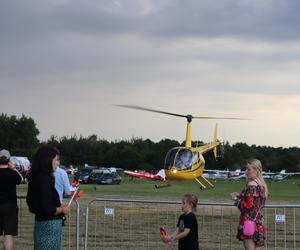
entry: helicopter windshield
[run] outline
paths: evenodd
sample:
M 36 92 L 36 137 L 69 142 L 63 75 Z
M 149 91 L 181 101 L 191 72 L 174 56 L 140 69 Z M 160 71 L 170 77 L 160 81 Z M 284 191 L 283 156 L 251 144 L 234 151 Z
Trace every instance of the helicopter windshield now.
M 166 156 L 165 161 L 165 169 L 167 169 L 167 170 L 171 168 L 174 164 L 175 157 L 178 151 L 178 148 L 174 148 L 170 150 L 169 150 Z
M 175 149 L 171 149 L 167 154 L 165 161 L 165 169 L 169 169 L 175 165 L 175 167 L 179 170 L 184 170 L 188 169 L 192 167 L 193 155 L 192 151 L 188 149 L 184 148 L 173 148 Z

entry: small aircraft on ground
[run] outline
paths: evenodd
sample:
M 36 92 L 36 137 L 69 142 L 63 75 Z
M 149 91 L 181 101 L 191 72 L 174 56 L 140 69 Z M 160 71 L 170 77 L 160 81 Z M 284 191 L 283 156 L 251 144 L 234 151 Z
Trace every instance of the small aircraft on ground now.
M 162 169 L 157 173 L 155 174 L 144 171 L 143 172 L 135 171 L 131 171 L 125 170 L 124 173 L 125 174 L 133 178 L 137 178 L 151 180 L 165 181 L 166 178 L 164 169 Z
M 203 173 L 203 176 L 210 179 L 214 180 L 223 179 L 228 179 L 228 176 L 229 170 L 217 170 L 205 169 Z
M 176 147 L 169 150 L 166 155 L 165 160 L 164 168 L 166 177 L 166 181 L 159 185 L 155 185 L 156 188 L 159 188 L 169 186 L 171 181 L 182 180 L 195 180 L 199 185 L 201 189 L 205 189 L 207 184 L 210 188 L 214 186 L 209 180 L 202 175 L 205 165 L 205 161 L 203 155 L 209 151 L 213 151 L 215 158 L 217 158 L 217 146 L 220 144 L 217 138 L 217 123 L 215 127 L 213 141 L 204 145 L 196 147 L 192 147 L 191 134 L 191 123 L 193 119 L 223 119 L 240 120 L 244 120 L 241 118 L 217 117 L 194 116 L 190 115 L 185 115 L 173 113 L 152 109 L 137 106 L 129 105 L 114 105 L 120 107 L 134 109 L 164 114 L 173 116 L 182 117 L 187 119 L 185 147 Z M 201 181 L 198 179 L 201 178 Z
M 273 172 L 269 171 L 267 172 L 263 171 L 262 174 L 263 178 L 266 180 L 281 181 L 288 177 L 294 176 L 296 175 L 300 175 L 300 172 L 286 172 L 286 170 L 284 169 L 279 172 Z M 245 171 L 240 171 L 240 168 L 239 171 L 240 174 L 236 176 L 233 176 L 229 179 L 232 180 L 239 180 L 244 179 L 246 178 Z
M 280 181 L 285 179 L 285 178 L 297 175 L 300 175 L 300 172 L 286 172 L 286 170 L 284 169 L 282 170 L 281 171 L 276 173 L 277 172 L 263 172 L 262 174 L 265 179 L 270 179 L 276 181 Z

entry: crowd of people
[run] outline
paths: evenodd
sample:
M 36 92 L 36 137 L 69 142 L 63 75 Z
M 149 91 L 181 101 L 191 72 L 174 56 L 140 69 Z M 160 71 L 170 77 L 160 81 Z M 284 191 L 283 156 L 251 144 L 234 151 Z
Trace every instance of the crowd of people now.
M 59 250 L 61 247 L 61 240 L 63 220 L 64 216 L 70 212 L 70 205 L 63 205 L 63 198 L 67 196 L 71 196 L 75 189 L 70 185 L 68 177 L 65 171 L 59 168 L 60 162 L 60 153 L 56 148 L 43 146 L 36 152 L 32 165 L 26 200 L 29 209 L 35 216 L 35 220 L 33 237 L 34 241 L 34 249 L 39 250 Z M 235 192 L 230 194 L 231 198 L 240 211 L 240 218 L 237 233 L 237 238 L 243 242 L 245 250 L 258 250 L 260 246 L 264 246 L 266 230 L 264 225 L 262 213 L 268 194 L 268 188 L 262 176 L 262 165 L 260 161 L 256 159 L 252 159 L 247 164 L 245 173 L 247 177 L 245 188 L 240 192 Z M 0 151 L 0 229 L 1 233 L 4 237 L 3 245 L 5 250 L 13 250 L 13 236 L 16 236 L 18 231 L 18 211 L 16 190 L 16 186 L 22 182 L 22 176 L 10 161 L 10 152 L 4 149 Z M 197 208 L 198 200 L 197 196 L 193 194 L 185 194 L 182 198 L 182 205 L 181 203 L 182 214 L 179 216 L 176 228 L 173 233 L 164 232 L 161 236 L 164 243 L 168 244 L 174 241 L 178 241 L 178 250 L 199 250 L 198 229 L 197 219 L 195 213 Z

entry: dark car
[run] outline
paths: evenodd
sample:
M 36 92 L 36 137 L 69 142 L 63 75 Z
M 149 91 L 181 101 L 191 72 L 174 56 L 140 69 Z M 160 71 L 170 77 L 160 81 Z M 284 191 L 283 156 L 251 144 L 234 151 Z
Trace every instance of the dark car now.
M 78 183 L 86 183 L 84 184 L 90 183 L 92 182 L 91 178 L 93 171 L 93 169 L 91 168 L 84 168 L 86 169 L 82 169 L 78 171 L 74 174 L 76 180 L 80 182 Z
M 93 183 L 100 184 L 120 184 L 122 179 L 117 173 L 113 172 L 114 173 L 97 173 L 93 175 Z

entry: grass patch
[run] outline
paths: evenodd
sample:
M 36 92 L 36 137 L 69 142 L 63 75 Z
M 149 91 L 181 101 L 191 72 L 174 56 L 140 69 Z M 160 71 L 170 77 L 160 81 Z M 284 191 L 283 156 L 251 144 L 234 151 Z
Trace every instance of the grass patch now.
M 222 202 L 231 202 L 229 195 L 230 193 L 235 191 L 239 192 L 245 187 L 245 181 L 237 181 L 219 180 L 214 183 L 215 187 L 211 189 L 201 190 L 195 181 L 181 181 L 175 182 L 169 187 L 157 189 L 153 186 L 159 182 L 137 179 L 131 180 L 126 176 L 124 176 L 120 185 L 102 185 L 82 184 L 80 188 L 84 190 L 85 196 L 90 198 L 97 197 L 129 198 L 132 199 L 137 198 L 141 199 L 178 200 L 186 193 L 194 193 L 198 195 L 199 201 Z M 280 182 L 271 181 L 267 181 L 270 195 L 268 201 L 269 204 L 287 203 L 296 204 L 300 204 L 300 198 L 299 194 L 300 190 L 300 178 L 291 178 Z M 22 195 L 26 195 L 27 185 L 20 185 L 18 188 L 18 194 Z

